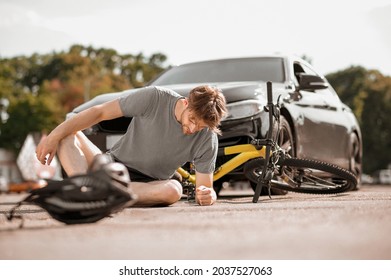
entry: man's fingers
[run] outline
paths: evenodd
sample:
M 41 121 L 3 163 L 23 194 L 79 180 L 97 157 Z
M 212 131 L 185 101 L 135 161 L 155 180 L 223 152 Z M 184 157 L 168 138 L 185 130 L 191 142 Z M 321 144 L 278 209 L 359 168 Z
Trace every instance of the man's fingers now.
M 199 186 L 196 190 L 197 201 L 201 206 L 212 205 L 216 199 L 213 189 L 210 187 L 203 186 Z
M 47 161 L 47 165 L 50 165 L 54 157 L 54 154 L 56 153 L 52 153 L 48 155 L 50 156 L 49 157 Z
M 37 148 L 36 154 L 37 160 L 41 162 L 41 164 L 45 165 L 47 162 L 48 166 L 52 160 L 54 156 L 54 153 L 49 153 L 45 154 L 45 152 L 43 152 L 38 149 Z M 49 155 L 48 159 L 47 156 L 47 155 Z
M 43 164 L 47 164 L 46 163 L 50 164 L 50 162 L 52 159 L 55 153 L 51 152 L 51 149 L 47 147 L 46 138 L 46 136 L 43 136 L 40 141 L 36 148 L 36 155 L 37 159 Z M 46 157 L 49 156 L 49 158 Z
M 40 149 L 40 145 L 38 145 L 38 147 L 36 149 L 36 156 L 39 162 L 40 161 L 43 165 L 45 161 L 46 161 L 45 156 L 44 157 L 41 147 Z
M 45 165 L 47 161 L 46 158 L 47 157 L 41 157 L 37 159 L 41 162 L 41 164 Z
M 211 192 L 211 188 L 209 188 L 205 186 L 201 186 L 196 189 L 198 190 L 196 190 L 198 194 L 210 194 Z

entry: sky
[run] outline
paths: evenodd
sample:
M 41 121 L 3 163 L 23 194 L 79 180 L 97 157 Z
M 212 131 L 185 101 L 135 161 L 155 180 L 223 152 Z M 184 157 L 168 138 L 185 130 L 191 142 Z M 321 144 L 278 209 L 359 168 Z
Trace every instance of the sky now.
M 16 0 L 0 0 L 0 57 L 11 57 L 19 55 L 30 55 L 35 52 L 42 54 L 54 51 L 67 51 L 72 44 L 90 45 L 97 48 L 112 48 L 121 54 L 137 54 L 141 52 L 147 56 L 160 51 L 168 57 L 167 63 L 173 65 L 202 60 L 232 57 L 242 57 L 272 54 L 294 54 L 300 56 L 304 55 L 310 58 L 315 69 L 323 75 L 344 69 L 353 65 L 359 65 L 369 69 L 377 69 L 385 75 L 391 76 L 391 0 L 330 0 L 326 1 L 306 0 L 181 0 Z

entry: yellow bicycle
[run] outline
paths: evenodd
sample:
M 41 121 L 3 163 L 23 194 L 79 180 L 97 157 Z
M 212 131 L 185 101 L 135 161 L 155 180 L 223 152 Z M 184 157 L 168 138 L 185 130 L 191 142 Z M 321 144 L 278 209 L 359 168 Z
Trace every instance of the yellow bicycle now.
M 279 102 L 273 105 L 272 98 L 272 84 L 268 81 L 267 88 L 268 102 L 264 109 L 269 113 L 269 129 L 265 139 L 255 139 L 249 144 L 245 144 L 230 146 L 220 149 L 218 152 L 224 155 L 236 155 L 218 167 L 214 173 L 214 181 L 218 180 L 239 166 L 243 165 L 244 174 L 250 181 L 256 184 L 253 200 L 254 203 L 258 201 L 262 188 L 266 188 L 270 194 L 271 189 L 304 193 L 321 194 L 330 194 L 344 192 L 355 188 L 357 184 L 357 178 L 352 172 L 333 164 L 311 159 L 302 159 L 291 157 L 285 150 L 278 146 L 278 142 L 280 114 L 280 109 Z M 181 167 L 177 171 L 182 176 L 183 184 L 190 190 L 188 195 L 194 195 L 194 186 L 196 182 L 195 175 L 193 175 L 187 170 Z M 276 126 L 277 132 L 272 132 Z

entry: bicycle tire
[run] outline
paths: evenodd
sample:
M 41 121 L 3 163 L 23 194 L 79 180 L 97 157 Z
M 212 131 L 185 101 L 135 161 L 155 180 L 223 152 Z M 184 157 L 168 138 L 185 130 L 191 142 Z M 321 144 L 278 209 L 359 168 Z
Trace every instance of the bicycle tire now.
M 354 188 L 357 184 L 357 178 L 353 173 L 336 165 L 316 160 L 308 159 L 290 158 L 286 158 L 277 164 L 278 170 L 272 180 L 270 186 L 277 189 L 301 193 L 320 194 L 332 194 L 344 192 Z M 251 181 L 257 183 L 260 176 L 260 173 L 265 162 L 265 158 L 257 158 L 246 163 L 244 167 L 244 172 L 247 178 Z

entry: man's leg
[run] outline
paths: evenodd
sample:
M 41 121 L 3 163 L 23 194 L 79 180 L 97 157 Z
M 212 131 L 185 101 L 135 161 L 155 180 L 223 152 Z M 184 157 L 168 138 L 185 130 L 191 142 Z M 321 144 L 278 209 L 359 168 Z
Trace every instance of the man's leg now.
M 163 180 L 159 181 L 152 181 L 147 183 L 139 182 L 131 182 L 129 186 L 138 198 L 135 206 L 167 206 L 172 204 L 176 202 L 181 199 L 182 193 L 182 185 L 178 181 L 174 180 Z
M 57 153 L 62 166 L 67 174 L 69 176 L 86 173 L 89 165 L 90 165 L 95 155 L 103 153 L 80 131 L 75 134 L 76 135 L 71 135 L 65 138 L 60 142 Z
M 63 139 L 60 144 L 57 152 L 61 163 L 68 176 L 84 173 L 86 172 L 94 157 L 95 156 L 103 153 L 81 132 L 79 132 L 75 135 L 69 136 Z M 135 206 L 168 206 L 178 201 L 182 195 L 182 185 L 176 180 L 160 180 L 146 183 L 140 182 L 132 182 L 128 185 L 134 193 L 139 197 Z

